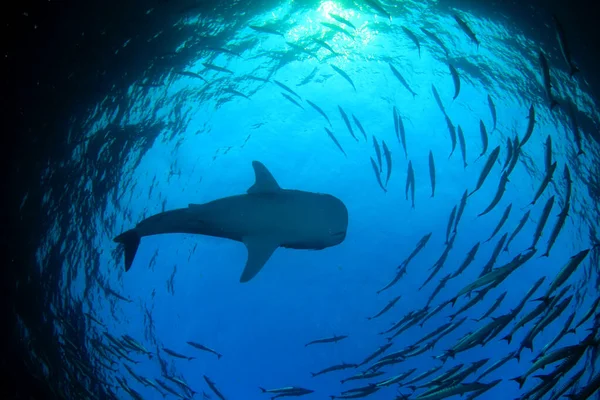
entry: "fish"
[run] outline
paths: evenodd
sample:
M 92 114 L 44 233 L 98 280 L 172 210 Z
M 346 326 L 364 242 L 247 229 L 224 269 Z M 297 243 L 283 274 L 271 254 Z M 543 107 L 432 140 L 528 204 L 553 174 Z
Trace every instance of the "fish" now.
M 366 142 L 367 140 L 367 135 L 362 125 L 358 119 L 353 113 L 352 116 L 355 123 L 363 135 L 365 139 Z
M 358 142 L 358 138 L 355 135 L 353 131 L 352 126 L 348 117 L 344 110 L 338 104 L 338 108 L 343 119 L 352 137 Z
M 312 40 L 319 45 L 319 46 L 324 48 L 331 52 L 333 55 L 337 55 L 338 53 L 334 51 L 334 49 L 328 44 L 324 41 L 319 39 L 313 38 Z
M 488 105 L 492 116 L 493 126 L 492 132 L 496 130 L 497 121 L 497 117 L 496 108 L 492 98 L 488 93 L 487 99 L 488 101 Z
M 332 196 L 302 191 L 281 189 L 276 180 L 264 165 L 258 161 L 253 161 L 252 165 L 255 173 L 255 183 L 248 189 L 248 193 L 219 199 L 203 204 L 191 204 L 187 207 L 159 213 L 143 220 L 133 228 L 116 237 L 114 241 L 125 247 L 125 271 L 130 270 L 142 237 L 153 235 L 178 232 L 226 238 L 245 243 L 248 252 L 248 258 L 239 282 L 248 282 L 260 271 L 275 250 L 279 247 L 302 249 L 321 249 L 339 244 L 345 239 L 348 220 L 348 210 L 342 201 Z M 302 232 L 300 237 L 295 237 L 292 232 Z
M 233 71 L 230 70 L 223 67 L 217 66 L 213 64 L 209 63 L 202 63 L 205 67 L 205 68 L 219 72 L 223 72 L 233 74 Z
M 386 380 L 378 383 L 377 382 L 376 386 L 381 387 L 389 386 L 393 384 L 399 383 L 414 373 L 417 369 L 418 368 L 413 368 L 399 375 L 397 375 Z
M 418 38 L 412 31 L 407 28 L 403 26 L 401 28 L 404 32 L 413 42 L 417 48 L 418 49 L 419 59 L 421 56 L 421 50 L 420 43 Z
M 315 377 L 322 374 L 345 369 L 354 368 L 358 367 L 358 365 L 356 364 L 343 363 L 341 364 L 332 366 L 324 369 L 316 373 L 311 373 L 312 377 Z
M 258 32 L 271 34 L 274 35 L 281 36 L 283 37 L 284 35 L 276 30 L 272 28 L 265 26 L 263 26 L 249 25 L 250 28 Z
M 324 111 L 318 106 L 314 103 L 308 100 L 305 101 L 312 107 L 320 114 L 326 119 L 330 126 L 331 126 L 331 123 L 328 117 Z
M 337 21 L 355 30 L 356 30 L 356 28 L 351 22 L 340 16 L 332 13 L 328 13 L 330 14 L 328 15 Z
M 228 49 L 220 47 L 206 47 L 206 49 L 214 52 L 219 53 L 227 54 L 238 57 L 241 57 L 241 54 L 238 53 Z
M 311 71 L 312 72 L 308 75 L 298 84 L 295 86 L 302 86 L 310 82 L 315 76 L 318 71 L 318 69 L 320 68 L 316 67 Z
M 250 99 L 250 97 L 245 94 L 238 91 L 234 89 L 228 88 L 223 88 L 222 90 L 223 92 L 233 94 L 233 95 L 243 97 L 247 99 Z
M 499 296 L 490 308 L 483 316 L 478 319 L 474 319 L 474 321 L 479 322 L 483 320 L 489 316 L 498 308 L 508 292 L 506 291 Z
M 334 134 L 326 127 L 324 128 L 326 132 L 331 139 L 336 145 L 343 154 L 347 157 L 347 154 L 346 154 L 338 140 L 336 138 Z
M 518 330 L 523 327 L 528 323 L 536 318 L 546 311 L 547 305 L 542 302 L 537 305 L 534 309 L 520 319 L 514 326 L 510 333 L 500 340 L 506 340 L 508 344 L 510 344 L 513 336 L 516 332 Z
M 281 93 L 282 96 L 295 105 L 303 110 L 304 110 L 304 108 L 297 100 L 293 98 L 289 95 L 285 93 Z
M 413 210 L 415 207 L 414 197 L 415 189 L 415 180 L 414 171 L 412 165 L 412 161 L 409 161 L 408 169 L 407 174 L 406 196 L 406 197 L 408 201 L 408 193 L 409 187 L 411 188 L 412 206 Z
M 530 204 L 530 205 L 534 205 L 538 199 L 539 199 L 550 182 L 551 182 L 552 178 L 557 166 L 557 162 L 554 162 L 547 171 L 545 176 L 538 189 L 533 200 Z
M 420 290 L 438 273 L 445 263 L 449 254 L 453 247 L 456 236 L 457 235 L 453 235 L 446 246 L 443 253 L 430 269 L 434 269 L 430 275 L 427 279 L 422 285 L 419 289 Z
M 553 206 L 555 198 L 553 195 L 546 203 L 539 221 L 534 235 L 534 239 L 530 249 L 535 249 L 543 230 Z
M 482 151 L 480 155 L 479 154 L 479 158 L 483 156 L 487 152 L 489 140 L 488 142 L 488 136 L 487 131 L 485 125 L 481 119 L 480 121 L 480 134 L 482 142 Z
M 596 298 L 596 299 L 588 311 L 575 327 L 573 330 L 573 332 L 585 323 L 594 314 L 597 308 L 600 303 L 600 296 Z M 566 324 L 567 326 L 567 331 L 568 331 L 568 326 L 571 324 Z M 566 334 L 568 332 L 565 332 L 562 334 Z
M 446 234 L 446 238 L 445 242 L 446 246 L 449 242 L 450 234 L 452 230 L 453 224 L 456 215 L 457 209 L 457 205 L 456 207 L 455 205 L 450 214 L 447 226 Z
M 259 387 L 262 393 L 267 393 L 276 395 L 270 398 L 272 400 L 276 399 L 280 397 L 297 397 L 309 394 L 314 392 L 313 390 L 295 387 L 289 387 L 274 389 L 266 389 Z
M 406 266 L 401 265 L 398 271 L 393 279 L 385 286 L 377 291 L 377 295 L 395 285 L 406 273 Z
M 547 59 L 541 50 L 539 53 L 539 59 L 542 70 L 543 80 L 544 86 L 546 93 L 546 95 L 550 103 L 549 107 L 551 111 L 559 104 L 554 98 L 552 94 L 552 86 L 551 81 L 550 72 Z
M 349 336 L 345 335 L 336 336 L 338 335 L 335 336 L 326 338 L 325 338 L 314 340 L 305 344 L 305 347 L 316 344 L 335 343 L 336 343 L 347 338 Z
M 430 149 L 429 156 L 429 165 L 430 179 L 432 191 L 432 193 L 431 197 L 433 198 L 435 194 L 435 182 L 436 184 L 435 169 L 434 158 L 431 150 Z
M 468 190 L 465 190 L 461 199 L 457 212 L 454 224 L 454 227 L 453 232 L 456 233 L 457 231 L 458 224 L 461 219 L 462 216 L 465 208 L 468 196 Z
M 448 280 L 452 278 L 452 273 L 448 273 L 445 277 L 441 278 L 439 282 L 437 287 L 434 290 L 428 299 L 427 304 L 426 302 L 426 307 L 430 307 L 429 306 L 434 299 L 437 294 L 443 289 L 448 281 Z
M 566 220 L 570 206 L 570 203 L 566 203 L 563 208 L 559 214 L 558 219 L 552 231 L 549 240 L 548 238 L 547 246 L 546 250 L 542 256 L 543 257 L 549 257 L 549 253 L 555 242 Z
M 465 170 L 468 165 L 466 160 L 467 156 L 466 149 L 466 145 L 463 131 L 460 125 L 457 125 L 459 144 L 459 145 L 461 152 L 462 157 Z
M 475 34 L 471 29 L 467 23 L 463 20 L 456 14 L 452 14 L 455 20 L 463 32 L 470 38 L 472 42 L 476 44 L 477 48 L 479 48 L 480 44 Z
M 389 311 L 397 302 L 401 297 L 402 296 L 397 296 L 397 297 L 393 299 L 380 311 L 375 315 L 372 317 L 367 317 L 368 320 L 374 319 L 379 317 Z
M 480 380 L 487 375 L 500 367 L 505 364 L 509 361 L 514 358 L 514 352 L 511 352 L 506 356 L 495 363 L 486 369 L 476 380 L 478 381 Z
M 565 283 L 578 267 L 582 263 L 589 253 L 591 249 L 585 249 L 574 255 L 569 260 L 557 274 L 544 295 L 536 300 L 543 301 L 547 306 L 550 301 L 550 295 L 558 288 Z
M 191 360 L 195 359 L 195 357 L 190 357 L 174 351 L 163 347 L 163 351 L 168 354 L 172 356 L 177 358 Z
M 502 171 L 506 170 L 510 163 L 513 157 L 513 153 L 514 149 L 513 148 L 513 141 L 509 138 L 507 138 L 507 154 L 505 162 L 503 166 Z
M 334 65 L 331 65 L 332 68 L 345 79 L 349 82 L 355 91 L 356 91 L 356 88 L 352 80 L 347 73 Z
M 347 382 L 348 381 L 352 380 L 371 379 L 382 375 L 386 373 L 382 371 L 377 371 L 375 372 L 362 372 L 353 376 L 349 378 L 343 379 L 340 382 L 343 384 Z M 385 349 L 389 348 L 393 343 L 388 343 L 383 346 L 380 349 L 385 347 Z M 371 360 L 376 357 L 380 354 L 373 353 L 376 354 Z M 364 362 L 360 364 L 363 366 Z
M 224 396 L 222 394 L 217 388 L 214 382 L 209 379 L 206 375 L 203 375 L 204 378 L 207 384 L 214 393 L 222 400 L 226 400 Z
M 398 111 L 394 105 L 393 109 L 393 113 L 395 129 L 396 134 L 398 141 L 402 144 L 405 154 L 405 158 L 407 158 L 407 150 L 406 141 L 405 128 L 401 116 Z
M 347 36 L 351 39 L 354 39 L 354 36 L 350 33 L 341 27 L 335 24 L 327 22 L 321 22 L 322 25 L 332 30 L 343 34 Z
M 382 144 L 384 156 L 386 161 L 387 168 L 387 172 L 385 186 L 387 187 L 388 184 L 391 176 L 392 170 L 392 160 L 391 153 L 388 147 L 385 142 L 385 141 L 382 140 Z
M 277 80 L 273 80 L 273 82 L 291 94 L 296 97 L 300 100 L 302 100 L 301 96 L 293 90 L 286 85 L 281 82 Z
M 381 180 L 381 175 L 378 167 L 376 162 L 374 161 L 372 157 L 370 157 L 371 164 L 373 169 L 378 183 L 380 187 L 384 192 L 385 193 L 387 193 L 387 189 L 384 186 Z
M 571 58 L 570 48 L 567 40 L 565 31 L 562 25 L 556 15 L 553 15 L 553 19 L 556 30 L 557 38 L 563 57 L 566 63 L 569 68 L 569 72 L 571 79 L 579 70 L 574 64 Z
M 176 377 L 172 377 L 165 375 L 163 376 L 180 387 L 185 391 L 189 393 L 191 393 L 191 395 L 198 393 L 192 389 L 185 381 Z
M 578 150 L 577 156 L 585 154 L 582 148 L 581 134 L 579 130 L 576 116 L 577 112 L 576 107 L 573 102 L 569 102 L 568 108 L 568 112 L 570 119 L 571 123 L 571 127 L 575 140 Z
M 219 360 L 222 356 L 223 355 L 219 353 L 214 350 L 195 342 L 189 341 L 186 343 L 193 347 L 198 349 L 204 351 L 211 353 L 217 356 L 217 357 Z
M 535 111 L 533 103 L 530 107 L 529 111 L 528 120 L 529 120 L 527 130 L 522 140 L 521 141 L 520 147 L 523 147 L 530 138 L 532 135 L 535 125 L 536 120 L 535 119 Z
M 438 92 L 435 86 L 432 83 L 432 91 L 437 104 L 440 109 L 445 116 L 446 114 L 445 108 L 442 102 Z
M 448 115 L 445 115 L 445 118 L 450 135 L 451 141 L 451 152 L 449 156 L 449 158 L 450 158 L 455 150 L 456 146 L 456 141 L 457 141 L 455 128 L 453 124 Z
M 420 239 L 415 247 L 415 248 L 407 258 L 402 262 L 398 268 L 399 269 L 405 268 L 412 260 L 427 244 L 432 235 L 432 231 L 431 233 L 426 234 Z
M 565 163 L 564 171 L 563 173 L 563 177 L 566 182 L 566 189 L 567 187 L 565 198 L 565 203 L 570 203 L 572 187 L 572 182 L 570 174 L 570 171 L 567 164 Z
M 513 157 L 506 171 L 507 171 L 507 175 L 511 176 L 510 175 L 515 167 L 518 160 L 520 156 L 521 149 L 518 136 L 515 136 L 513 144 Z
M 549 134 L 545 143 L 545 151 L 544 153 L 545 169 L 547 173 L 550 169 L 552 165 L 552 138 Z
M 176 74 L 180 74 L 179 75 L 191 77 L 203 80 L 204 82 L 208 83 L 208 81 L 200 75 L 196 73 L 188 71 L 172 71 Z
M 454 100 L 457 98 L 460 92 L 461 85 L 459 73 L 453 65 L 449 63 L 449 69 L 453 80 L 455 91 L 455 93 L 453 99 Z
M 382 161 L 381 150 L 375 136 L 373 136 L 373 144 L 375 151 L 377 159 L 377 164 L 379 168 L 379 173 L 382 173 Z
M 480 246 L 480 242 L 477 242 L 470 250 L 467 255 L 467 256 L 463 262 L 457 270 L 453 273 L 451 277 L 454 278 L 460 275 L 474 260 Z
M 303 53 L 308 55 L 313 58 L 317 59 L 317 57 L 312 51 L 308 50 L 302 46 L 292 42 L 286 41 L 286 44 L 300 53 Z
M 500 146 L 497 146 L 490 154 L 486 163 L 483 168 L 477 183 L 476 188 L 468 195 L 470 196 L 480 189 L 489 174 L 495 163 L 498 157 L 500 150 Z M 506 174 L 507 178 L 509 176 Z
M 508 218 L 510 214 L 512 207 L 512 203 L 510 203 L 506 208 L 501 218 L 496 227 L 491 235 L 485 242 L 486 243 L 490 241 L 500 230 Z
M 412 94 L 413 98 L 417 96 L 417 94 L 411 89 L 409 84 L 396 68 L 390 63 L 389 64 L 389 65 L 393 73 L 396 77 L 407 90 Z
M 392 21 L 392 17 L 384 8 L 379 2 L 378 0 L 365 0 L 365 4 L 366 3 L 372 7 L 377 13 L 388 18 L 390 22 Z
M 421 31 L 431 40 L 439 46 L 444 52 L 447 57 L 449 54 L 449 52 L 447 48 L 443 42 L 439 39 L 440 38 L 430 31 L 422 27 L 421 26 Z

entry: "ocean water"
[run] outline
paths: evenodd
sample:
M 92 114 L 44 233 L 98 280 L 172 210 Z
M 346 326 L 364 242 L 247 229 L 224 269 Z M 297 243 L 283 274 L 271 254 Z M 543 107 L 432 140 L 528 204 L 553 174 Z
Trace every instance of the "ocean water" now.
M 482 371 L 517 348 L 537 319 L 518 330 L 510 344 L 503 340 L 517 321 L 540 303 L 532 301 L 490 342 L 459 353 L 445 362 L 435 358 L 453 347 L 460 339 L 514 309 L 539 277 L 547 277 L 531 299 L 539 298 L 573 255 L 593 247 L 597 221 L 585 178 L 599 146 L 582 121 L 598 118 L 582 75 L 570 76 L 557 41 L 537 44 L 512 25 L 462 11 L 437 8 L 435 2 L 386 5 L 392 21 L 366 4 L 351 6 L 328 1 L 301 5 L 289 3 L 261 12 L 230 30 L 222 47 L 240 55 L 204 49 L 191 64 L 177 65 L 166 55 L 155 61 L 169 66 L 158 80 L 141 75 L 122 100 L 108 98 L 90 114 L 84 141 L 70 161 L 91 164 L 114 157 L 123 160 L 114 182 L 92 175 L 81 180 L 78 188 L 92 197 L 103 189 L 107 200 L 94 212 L 92 234 L 85 233 L 95 249 L 70 242 L 61 288 L 86 316 L 74 317 L 85 326 L 74 342 L 81 346 L 97 380 L 92 379 L 67 356 L 64 367 L 92 393 L 112 393 L 116 399 L 132 398 L 122 386 L 132 388 L 145 399 L 163 399 L 159 391 L 136 380 L 127 367 L 140 377 L 165 379 L 164 375 L 183 378 L 197 394 L 217 398 L 203 377 L 208 376 L 226 399 L 271 399 L 259 390 L 293 386 L 314 390 L 306 399 L 321 399 L 416 369 L 404 382 L 440 364 L 442 370 L 417 384 L 424 384 L 455 365 L 489 359 L 488 363 L 462 382 L 473 383 Z M 347 206 L 349 217 L 347 236 L 341 244 L 318 251 L 279 248 L 251 282 L 239 283 L 248 252 L 240 242 L 199 235 L 173 234 L 143 237 L 131 269 L 125 273 L 122 251 L 112 239 L 150 215 L 243 193 L 255 182 L 252 161 L 263 162 L 282 188 L 332 194 Z M 555 201 L 533 257 L 461 316 L 467 319 L 428 351 L 382 369 L 386 374 L 370 380 L 339 382 L 369 366 L 311 376 L 322 369 L 341 363 L 359 363 L 389 340 L 381 334 L 409 312 L 421 310 L 442 278 L 457 270 L 475 243 L 481 243 L 472 263 L 437 294 L 429 310 L 449 299 L 479 276 L 502 235 L 511 234 L 527 210 L 531 215 L 508 249 L 499 255 L 494 267 L 501 267 L 529 249 L 546 202 L 554 195 Z M 573 312 L 576 325 L 597 299 L 597 251 L 593 249 L 567 282 L 572 299 L 566 309 L 534 339 L 533 353 L 528 350 L 478 382 L 502 381 L 479 399 L 516 399 L 542 381 L 530 376 L 522 389 L 511 379 L 525 373 L 540 350 L 557 335 Z M 471 193 L 490 154 L 499 145 L 500 155 L 480 190 L 469 197 L 451 250 L 440 272 L 420 290 L 444 250 L 449 216 L 467 189 Z M 535 108 L 535 125 L 495 209 L 479 217 L 496 195 L 507 153 L 507 139 L 526 135 L 530 105 Z M 468 299 L 463 296 L 427 321 L 398 335 L 384 355 L 407 347 L 445 323 Z M 151 352 L 152 357 L 130 351 L 130 359 L 106 355 L 98 341 L 110 346 L 105 331 L 118 338 L 128 334 Z M 391 173 L 385 192 L 378 184 L 370 159 L 377 160 L 373 138 L 391 149 Z M 569 168 L 573 181 L 569 215 L 548 257 L 541 257 L 566 200 L 565 166 Z M 576 387 L 583 387 L 595 374 L 596 355 L 591 351 L 562 377 L 556 388 L 580 370 L 584 371 Z M 458 140 L 454 152 L 446 119 L 433 97 L 433 84 L 454 127 L 462 127 L 466 145 L 465 168 Z M 552 180 L 536 204 L 530 204 L 545 175 L 545 142 L 552 139 L 552 161 L 558 163 Z M 425 234 L 432 238 L 407 266 L 407 272 L 394 287 L 379 293 Z M 549 60 L 553 92 L 560 105 L 550 110 L 538 57 L 541 49 Z M 422 392 L 395 383 L 366 397 L 370 399 L 393 399 L 401 393 L 415 399 Z M 216 35 L 219 21 L 192 13 L 182 15 L 180 26 L 212 27 Z M 554 348 L 578 344 L 595 324 L 593 316 L 574 333 L 567 334 Z M 393 107 L 397 109 L 406 131 L 406 153 L 394 129 Z M 414 209 L 405 193 L 409 161 L 414 169 Z M 481 44 L 474 44 L 453 18 L 454 12 L 470 25 Z M 584 154 L 579 155 L 569 106 L 573 103 Z M 349 336 L 340 342 L 305 346 L 309 341 L 338 335 Z M 487 152 L 481 157 L 480 120 L 486 126 L 489 141 Z M 435 196 L 431 196 L 429 152 L 435 157 Z M 455 88 L 448 64 L 455 66 L 460 76 L 460 92 L 454 100 Z M 220 358 L 187 345 L 188 340 L 200 343 L 222 354 Z M 512 208 L 502 229 L 487 242 L 507 206 Z M 490 317 L 476 322 L 504 292 L 506 296 Z M 378 318 L 368 320 L 398 295 L 396 306 Z M 435 33 L 448 49 L 448 55 L 420 29 Z M 56 330 L 63 343 L 69 332 L 59 317 Z M 47 242 L 62 243 L 62 232 L 55 226 Z M 415 93 L 414 97 L 390 69 L 392 63 Z M 337 107 L 348 114 L 356 139 L 351 136 Z M 65 385 L 59 391 L 83 399 L 82 391 Z M 126 153 L 115 153 L 112 144 L 130 140 Z M 254 31 L 250 26 L 272 26 L 280 35 Z M 173 52 L 185 52 L 198 38 L 191 37 Z M 180 359 L 164 353 L 164 347 L 195 359 Z M 322 21 L 342 27 L 354 37 L 323 26 Z M 492 97 L 497 113 L 496 130 L 487 97 Z M 402 28 L 407 28 L 419 38 L 420 51 Z M 340 15 L 357 28 L 344 26 L 329 15 Z M 71 300 L 64 300 L 52 310 L 59 316 Z M 318 45 L 312 38 L 325 40 L 337 54 Z M 330 129 L 346 154 L 339 150 L 324 128 Z M 90 143 L 96 144 L 96 161 L 88 158 Z M 307 101 L 315 103 L 327 114 L 330 124 Z M 206 68 L 204 62 L 226 68 L 229 72 Z M 291 88 L 299 97 L 287 93 L 275 80 Z M 363 137 L 352 116 L 359 120 L 368 137 Z M 384 184 L 389 167 L 382 155 Z M 354 87 L 332 67 L 345 71 Z M 181 75 L 176 71 L 194 72 L 203 78 Z M 41 261 L 48 256 L 44 246 L 37 255 Z M 167 381 L 182 397 L 186 391 Z M 285 42 L 295 43 L 308 51 L 302 52 Z M 534 374 L 550 374 L 554 365 Z M 281 94 L 291 95 L 299 104 L 294 104 Z

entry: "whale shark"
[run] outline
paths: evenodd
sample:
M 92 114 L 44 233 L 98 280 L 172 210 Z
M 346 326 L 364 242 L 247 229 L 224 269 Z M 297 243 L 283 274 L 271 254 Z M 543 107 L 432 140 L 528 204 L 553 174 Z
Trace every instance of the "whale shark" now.
M 239 282 L 248 282 L 260 271 L 278 247 L 294 249 L 320 250 L 340 244 L 345 240 L 348 223 L 348 210 L 341 200 L 331 195 L 290 189 L 282 189 L 267 168 L 260 162 L 254 160 L 252 164 L 255 174 L 255 183 L 243 194 L 223 198 L 202 204 L 189 204 L 187 208 L 181 208 L 163 212 L 144 219 L 133 228 L 117 236 L 113 241 L 124 246 L 126 272 L 131 268 L 142 237 L 154 235 L 174 233 L 197 234 L 229 239 L 244 243 L 247 249 L 247 260 Z

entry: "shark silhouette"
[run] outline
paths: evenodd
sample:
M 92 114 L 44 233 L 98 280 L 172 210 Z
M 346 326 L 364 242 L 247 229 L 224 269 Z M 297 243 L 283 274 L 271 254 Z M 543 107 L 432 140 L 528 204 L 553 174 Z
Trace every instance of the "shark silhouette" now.
M 247 261 L 239 282 L 246 282 L 252 279 L 261 269 L 278 247 L 319 250 L 340 244 L 345 239 L 348 221 L 348 211 L 342 201 L 330 195 L 294 190 L 282 189 L 264 165 L 255 160 L 252 164 L 255 172 L 255 182 L 245 194 L 228 197 L 201 204 L 191 204 L 187 207 L 159 213 L 143 220 L 133 228 L 116 237 L 114 241 L 125 246 L 125 271 L 129 270 L 132 264 L 140 242 L 141 237 L 160 234 L 176 233 L 199 234 L 230 239 L 244 243 L 248 252 Z

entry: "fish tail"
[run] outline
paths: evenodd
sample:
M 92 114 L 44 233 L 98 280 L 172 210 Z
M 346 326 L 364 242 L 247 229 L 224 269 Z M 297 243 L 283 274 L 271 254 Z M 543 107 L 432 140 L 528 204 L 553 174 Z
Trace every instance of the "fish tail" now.
M 123 233 L 115 238 L 114 237 L 114 242 L 125 245 L 125 271 L 128 271 L 131 267 L 140 242 L 140 235 L 133 229 Z
M 510 344 L 512 339 L 512 334 L 508 334 L 508 335 L 502 338 L 501 340 L 506 340 L 508 344 Z
M 525 382 L 525 378 L 520 376 L 518 377 L 509 379 L 516 382 L 519 384 L 519 388 L 522 388 Z
M 217 354 L 218 359 L 221 359 L 222 355 L 223 354 Z
M 549 257 L 549 250 L 548 250 L 543 254 L 538 258 Z
M 574 74 L 581 71 L 575 66 L 572 66 L 571 69 L 570 76 L 571 78 L 575 75 Z
M 260 389 L 262 393 L 266 393 L 267 392 L 266 389 L 265 389 L 261 387 L 258 388 Z
M 554 107 L 558 106 L 560 104 L 555 100 L 553 99 L 551 102 L 550 106 L 550 110 L 553 111 Z
M 584 155 L 585 155 L 585 152 L 583 150 L 579 150 L 577 154 L 577 156 Z

